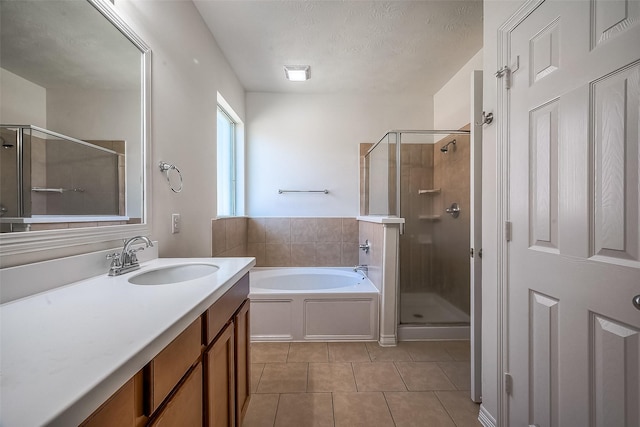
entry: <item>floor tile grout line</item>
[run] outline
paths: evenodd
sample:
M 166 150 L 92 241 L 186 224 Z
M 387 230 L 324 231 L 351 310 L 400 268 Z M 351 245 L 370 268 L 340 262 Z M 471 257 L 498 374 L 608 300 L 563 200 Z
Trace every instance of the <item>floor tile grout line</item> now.
M 456 423 L 456 422 L 448 408 L 447 408 L 442 400 L 441 400 L 439 394 L 438 396 L 438 391 L 433 391 L 433 393 L 438 401 L 445 411 L 455 426 L 458 427 L 458 423 Z
M 256 394 L 258 391 L 258 390 L 262 376 L 264 372 L 264 370 L 266 366 L 266 364 L 263 364 L 259 377 L 256 385 L 255 392 Z
M 408 386 L 404 378 L 400 372 L 396 364 L 396 361 L 391 362 L 393 363 L 394 368 L 398 374 L 402 381 L 404 385 L 407 392 L 411 391 Z M 386 400 L 386 395 L 385 398 Z
M 388 392 L 382 391 L 383 398 L 384 400 L 392 420 L 394 426 L 397 426 L 397 423 L 393 414 L 393 412 L 390 407 L 387 398 L 386 393 Z
M 291 342 L 289 342 L 287 346 L 287 355 L 285 359 L 285 363 L 288 363 L 289 361 L 289 355 L 291 351 Z
M 458 386 L 453 380 L 441 366 L 441 365 L 439 364 L 443 362 L 436 362 L 436 363 L 438 367 L 447 378 L 450 382 L 455 388 L 456 391 L 463 391 Z
M 331 396 L 332 412 L 333 425 L 334 427 L 336 426 L 335 411 L 335 403 L 334 398 L 335 400 L 334 392 L 330 392 Z
M 274 415 L 273 423 L 273 427 L 275 427 L 276 422 L 279 408 L 280 401 L 281 395 L 281 393 L 278 393 L 278 400 L 276 404 L 276 412 Z
M 356 389 L 356 393 L 360 391 L 358 387 L 358 383 L 355 375 L 355 371 L 354 366 L 353 367 L 354 362 L 350 362 L 351 369 L 352 375 Z

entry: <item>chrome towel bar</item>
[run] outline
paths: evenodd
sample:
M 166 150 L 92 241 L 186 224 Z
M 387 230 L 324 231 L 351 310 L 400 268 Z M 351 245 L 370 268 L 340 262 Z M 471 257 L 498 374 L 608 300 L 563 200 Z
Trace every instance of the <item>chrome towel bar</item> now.
M 31 190 L 33 192 L 42 192 L 53 193 L 74 192 L 84 192 L 85 190 L 81 188 L 65 189 L 67 188 L 52 188 L 36 187 L 32 187 Z
M 287 190 L 279 189 L 277 194 L 290 193 L 321 193 L 328 194 L 329 190 L 326 189 L 322 190 Z

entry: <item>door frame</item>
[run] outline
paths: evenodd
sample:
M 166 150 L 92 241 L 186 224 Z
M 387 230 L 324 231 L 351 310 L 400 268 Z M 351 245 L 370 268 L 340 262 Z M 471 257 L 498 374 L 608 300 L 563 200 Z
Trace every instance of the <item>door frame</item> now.
M 509 247 L 507 239 L 508 235 L 507 227 L 510 220 L 509 197 L 510 182 L 509 143 L 510 117 L 509 113 L 510 99 L 508 87 L 511 76 L 511 70 L 515 68 L 514 62 L 509 53 L 510 44 L 509 37 L 511 32 L 546 0 L 526 0 L 515 13 L 498 28 L 497 40 L 496 89 L 496 125 L 497 207 L 496 211 L 497 231 L 497 305 L 497 352 L 498 358 L 497 362 L 498 406 L 497 427 L 509 426 L 509 397 L 507 392 L 508 386 L 509 360 L 508 355 L 509 299 Z M 499 74 L 500 69 L 506 71 Z

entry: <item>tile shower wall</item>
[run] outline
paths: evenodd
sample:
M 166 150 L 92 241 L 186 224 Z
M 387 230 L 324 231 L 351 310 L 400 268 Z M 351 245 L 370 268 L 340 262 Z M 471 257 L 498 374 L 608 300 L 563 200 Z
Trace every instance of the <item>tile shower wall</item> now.
M 212 220 L 212 256 L 255 256 L 257 266 L 281 267 L 300 266 L 353 266 L 358 264 L 358 224 L 355 218 L 299 218 L 280 217 L 276 218 L 222 218 Z
M 440 152 L 440 147 L 454 138 L 450 137 L 437 143 L 434 148 L 434 186 L 442 188 L 440 195 L 442 206 L 442 216 L 435 226 L 433 235 L 434 245 L 437 249 L 434 253 L 434 272 L 433 282 L 437 287 L 436 292 L 457 307 L 469 315 L 470 309 L 470 298 L 469 285 L 470 267 L 469 263 L 470 233 L 470 148 L 469 135 L 455 135 L 457 142 L 455 146 L 449 145 L 449 152 L 445 154 Z M 460 207 L 460 215 L 456 219 L 443 211 L 454 202 L 458 203 Z
M 434 265 L 433 261 L 434 245 L 433 237 L 435 224 L 439 221 L 441 210 L 439 200 L 439 193 L 428 192 L 420 194 L 420 190 L 433 190 L 439 187 L 434 184 L 434 148 L 432 144 L 402 144 L 401 151 L 401 216 L 405 218 L 405 234 L 400 237 L 400 280 L 401 292 L 433 292 L 434 283 L 433 276 Z
M 118 215 L 120 211 L 118 174 L 118 156 L 61 140 L 47 140 L 46 147 L 46 158 L 47 162 L 46 179 L 47 187 L 77 189 L 81 191 L 69 191 L 61 194 L 53 193 L 47 193 L 46 212 L 37 212 L 33 210 L 33 214 L 63 215 L 67 214 L 86 215 Z M 114 141 L 121 144 L 124 153 L 124 141 Z

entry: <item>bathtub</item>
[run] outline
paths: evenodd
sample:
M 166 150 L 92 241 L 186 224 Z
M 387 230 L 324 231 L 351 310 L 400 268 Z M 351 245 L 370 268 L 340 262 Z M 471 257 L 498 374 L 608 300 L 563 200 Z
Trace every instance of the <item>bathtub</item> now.
M 362 274 L 349 268 L 288 267 L 257 267 L 250 271 L 250 288 L 251 320 L 250 331 L 252 341 L 319 341 L 360 340 L 367 341 L 378 340 L 378 314 L 379 292 L 372 282 Z

